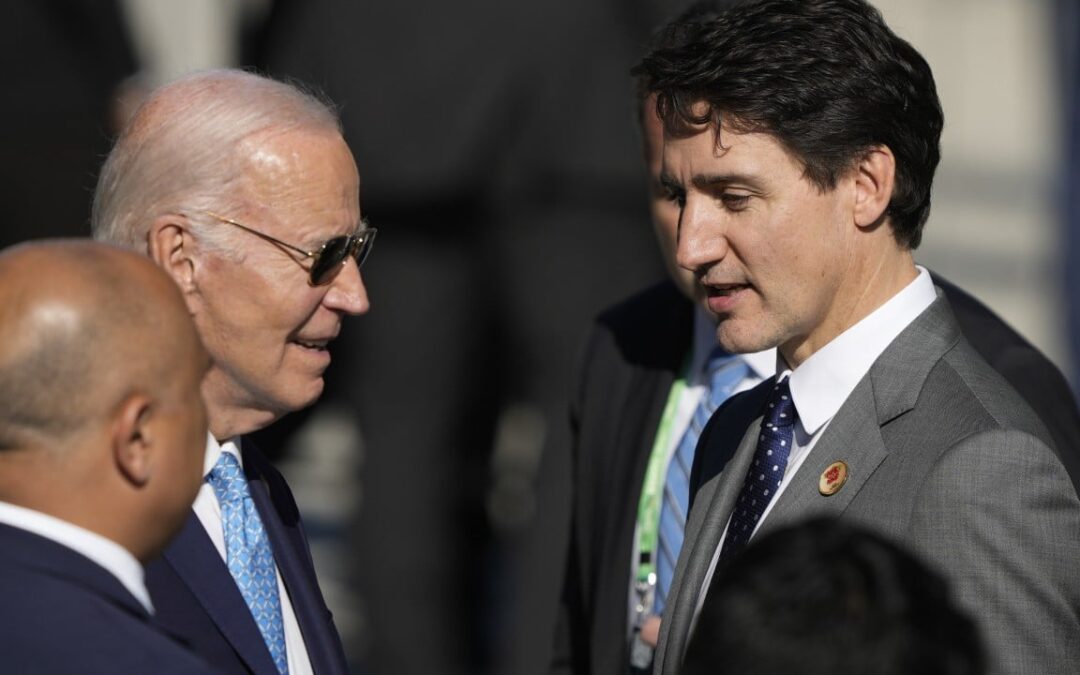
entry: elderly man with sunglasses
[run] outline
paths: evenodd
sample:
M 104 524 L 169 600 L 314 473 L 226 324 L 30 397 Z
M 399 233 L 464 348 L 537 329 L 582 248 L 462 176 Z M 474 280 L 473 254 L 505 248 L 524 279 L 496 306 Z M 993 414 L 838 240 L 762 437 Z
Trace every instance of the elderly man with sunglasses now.
M 214 364 L 202 384 L 209 422 L 203 486 L 183 529 L 158 562 L 148 567 L 147 581 L 161 624 L 187 641 L 204 659 L 228 673 L 347 673 L 341 642 L 319 588 L 298 510 L 284 479 L 243 436 L 315 401 L 323 391 L 323 374 L 331 360 L 326 346 L 338 335 L 344 316 L 362 314 L 370 307 L 359 268 L 371 248 L 375 233 L 360 217 L 358 172 L 334 112 L 317 99 L 288 85 L 241 71 L 214 71 L 188 76 L 152 93 L 123 131 L 102 169 L 94 200 L 92 223 L 94 237 L 145 252 L 176 281 Z

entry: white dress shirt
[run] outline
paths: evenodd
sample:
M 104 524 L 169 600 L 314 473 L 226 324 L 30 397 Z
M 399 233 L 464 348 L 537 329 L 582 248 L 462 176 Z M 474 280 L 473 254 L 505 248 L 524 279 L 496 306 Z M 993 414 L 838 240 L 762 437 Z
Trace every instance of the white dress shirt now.
M 697 406 L 708 387 L 704 370 L 708 357 L 717 346 L 716 317 L 695 304 L 690 361 L 687 367 L 685 385 L 678 400 L 669 435 L 665 442 L 666 459 L 663 465 L 662 475 L 666 477 L 668 468 L 681 439 L 690 424 Z M 775 348 L 756 353 L 738 355 L 749 367 L 749 373 L 732 389 L 732 395 L 751 389 L 775 372 L 777 360 Z M 641 555 L 638 547 L 640 528 L 636 525 L 631 560 L 631 580 L 628 599 L 628 633 L 632 633 L 636 614 L 635 609 L 638 601 L 635 584 Z
M 212 435 L 208 434 L 204 465 L 204 481 L 192 507 L 221 557 L 223 561 L 227 561 L 221 509 L 216 495 L 206 478 L 217 462 L 222 452 L 227 452 L 235 456 L 241 467 L 243 467 L 239 438 L 229 439 L 220 444 Z M 275 562 L 275 574 L 278 586 L 285 637 L 289 675 L 313 675 L 313 671 L 300 628 L 287 590 Z
M 918 276 L 892 298 L 821 348 L 794 370 L 790 369 L 778 352 L 776 358 L 778 381 L 789 376 L 792 399 L 799 418 L 794 429 L 792 448 L 780 487 L 755 526 L 755 534 L 808 456 L 830 422 L 877 359 L 902 331 L 933 303 L 937 296 L 931 277 L 925 268 L 917 267 Z M 699 593 L 691 625 L 692 633 L 709 587 L 727 531 L 726 526 Z
M 62 545 L 86 557 L 113 575 L 151 615 L 155 611 L 145 584 L 143 567 L 129 551 L 115 542 L 98 534 L 68 522 L 40 512 L 0 501 L 0 523 L 30 532 Z

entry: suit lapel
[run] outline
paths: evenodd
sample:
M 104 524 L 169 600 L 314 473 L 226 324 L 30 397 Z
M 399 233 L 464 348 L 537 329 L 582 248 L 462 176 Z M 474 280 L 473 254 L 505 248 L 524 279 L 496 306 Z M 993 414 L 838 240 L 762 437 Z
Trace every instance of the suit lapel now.
M 614 525 L 603 534 L 604 541 L 594 545 L 602 546 L 603 554 L 596 559 L 625 563 L 629 560 L 633 550 L 641 492 L 657 428 L 674 379 L 674 372 L 665 370 L 636 369 L 626 383 L 624 403 L 618 413 L 618 434 L 613 449 L 626 455 L 622 469 L 630 477 L 612 489 L 623 490 L 623 497 L 616 497 L 611 507 L 621 511 L 616 520 L 605 518 Z M 627 564 L 620 566 L 618 575 L 611 576 L 611 569 L 595 563 L 589 574 L 595 575 L 594 626 L 619 626 L 619 636 L 625 636 L 627 627 L 627 594 L 631 584 L 631 566 Z M 614 630 L 605 633 L 605 637 L 597 641 L 596 653 L 601 650 L 611 656 L 593 668 L 600 671 L 625 669 L 627 649 L 624 640 L 616 639 Z
M 249 489 L 271 544 L 276 564 L 290 597 L 280 599 L 291 604 L 304 639 L 305 647 L 314 673 L 347 673 L 341 654 L 340 642 L 330 621 L 319 588 L 305 538 L 300 527 L 299 514 L 291 497 L 279 493 L 283 488 L 268 481 L 264 459 L 246 438 L 242 445 L 245 473 L 249 482 Z
M 840 516 L 888 454 L 881 429 L 893 420 L 913 409 L 930 370 L 960 338 L 959 330 L 947 301 L 938 289 L 938 298 L 904 330 L 881 354 L 841 407 L 755 536 L 813 515 Z M 821 495 L 818 486 L 820 476 L 834 461 L 845 461 L 849 471 L 847 482 L 832 496 Z
M 753 456 L 762 419 L 760 415 L 753 417 L 741 436 L 735 431 L 724 432 L 717 423 L 745 419 L 761 408 L 771 378 L 751 392 L 731 401 L 730 409 L 723 408 L 712 418 L 696 450 L 710 455 L 694 461 L 715 464 L 696 496 L 687 522 L 685 544 L 680 554 L 676 576 L 673 581 L 671 595 L 676 601 L 670 601 L 662 623 L 662 634 L 656 656 L 657 663 L 662 663 L 662 673 L 675 673 L 679 671 L 697 599 Z
M 222 634 L 245 663 L 254 673 L 276 673 L 277 671 L 249 609 L 225 564 L 196 515 L 192 511 L 181 531 L 162 555 L 189 588 Z
M 669 302 L 665 308 L 666 315 L 660 317 L 642 337 L 640 349 L 648 358 L 630 359 L 633 369 L 631 379 L 625 386 L 625 403 L 620 410 L 618 448 L 633 448 L 635 461 L 632 486 L 641 486 L 656 438 L 656 433 L 674 382 L 684 368 L 693 340 L 693 305 L 676 291 L 673 286 L 669 286 Z M 636 522 L 640 488 L 634 499 L 627 500 L 628 522 Z
M 760 536 L 773 529 L 816 515 L 839 517 L 887 455 L 880 428 L 870 380 L 867 375 L 859 384 L 826 429 L 755 535 Z M 829 497 L 819 491 L 820 476 L 836 461 L 845 462 L 848 472 L 847 479 L 839 491 Z

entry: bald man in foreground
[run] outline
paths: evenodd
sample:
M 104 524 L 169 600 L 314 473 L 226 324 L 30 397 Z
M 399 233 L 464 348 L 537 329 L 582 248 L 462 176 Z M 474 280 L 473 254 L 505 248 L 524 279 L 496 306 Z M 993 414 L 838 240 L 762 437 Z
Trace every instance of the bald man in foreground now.
M 175 284 L 146 258 L 90 241 L 23 244 L 0 253 L 0 658 L 5 673 L 209 673 L 211 668 L 155 627 L 141 564 L 158 554 L 182 525 L 200 485 L 207 421 L 199 387 L 210 364 Z

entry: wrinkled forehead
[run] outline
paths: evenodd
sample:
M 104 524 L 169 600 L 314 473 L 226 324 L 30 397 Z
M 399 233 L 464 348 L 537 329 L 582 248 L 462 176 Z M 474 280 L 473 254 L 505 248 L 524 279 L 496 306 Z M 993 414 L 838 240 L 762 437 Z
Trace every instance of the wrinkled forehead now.
M 324 130 L 292 130 L 285 132 L 266 132 L 244 140 L 241 144 L 238 186 L 249 204 L 254 210 L 280 211 L 300 208 L 307 211 L 336 213 L 352 218 L 354 227 L 359 221 L 359 176 L 351 153 L 343 138 L 337 132 Z

